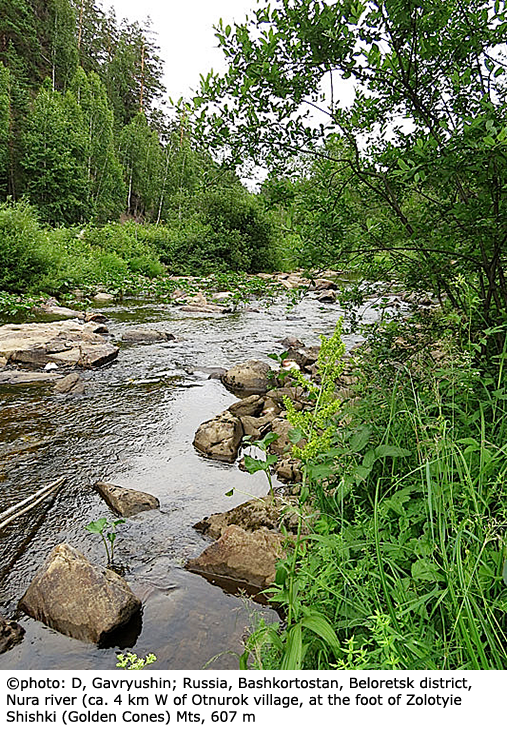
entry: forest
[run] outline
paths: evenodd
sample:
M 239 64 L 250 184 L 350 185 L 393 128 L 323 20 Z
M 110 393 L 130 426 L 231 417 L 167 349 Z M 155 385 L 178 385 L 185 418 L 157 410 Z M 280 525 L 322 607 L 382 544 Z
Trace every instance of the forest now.
M 19 318 L 50 297 L 79 308 L 77 290 L 88 299 L 104 290 L 116 297 L 169 297 L 176 288 L 203 287 L 232 290 L 233 317 L 256 297 L 281 297 L 280 272 L 296 277 L 287 306 L 294 309 L 321 282 L 327 280 L 342 316 L 333 332 L 321 336 L 319 353 L 309 369 L 297 344 L 269 357 L 278 364 L 270 377 L 281 392 L 280 411 L 291 427 L 284 455 L 273 446 L 279 436 L 272 430 L 256 434 L 264 458 L 245 457 L 246 472 L 267 474 L 272 500 L 282 503 L 280 522 L 288 546 L 265 593 L 282 620 L 256 622 L 237 657 L 241 669 L 507 669 L 507 458 L 506 445 L 507 269 L 507 1 L 498 0 L 279 0 L 258 3 L 242 25 L 218 19 L 215 32 L 229 68 L 221 74 L 203 70 L 199 92 L 193 99 L 169 103 L 154 29 L 117 18 L 93 0 L 0 0 L 0 315 Z M 297 466 L 289 499 L 275 495 L 271 475 L 274 464 L 288 454 Z M 344 335 L 361 332 L 362 344 L 345 353 Z M 361 311 L 374 300 L 375 320 L 361 323 Z M 297 520 L 292 533 L 282 522 L 295 505 Z M 244 185 L 251 170 L 264 170 L 262 181 Z

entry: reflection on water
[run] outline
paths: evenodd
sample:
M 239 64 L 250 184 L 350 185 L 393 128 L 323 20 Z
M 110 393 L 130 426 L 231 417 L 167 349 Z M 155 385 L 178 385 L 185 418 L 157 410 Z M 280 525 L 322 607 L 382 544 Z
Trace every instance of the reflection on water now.
M 140 322 L 172 332 L 178 340 L 150 345 L 122 345 L 117 361 L 97 371 L 84 373 L 88 388 L 84 397 L 70 398 L 55 395 L 50 386 L 0 387 L 0 512 L 59 476 L 66 476 L 66 483 L 53 503 L 42 504 L 1 531 L 0 610 L 10 614 L 41 563 L 56 543 L 68 542 L 95 562 L 104 562 L 100 542 L 83 529 L 88 522 L 110 512 L 90 486 L 98 479 L 149 492 L 160 499 L 161 510 L 139 514 L 120 527 L 116 546 L 117 558 L 128 567 L 126 579 L 143 602 L 142 625 L 138 636 L 129 638 L 139 656 L 155 652 L 159 669 L 198 669 L 210 662 L 214 668 L 236 668 L 243 633 L 260 614 L 276 618 L 272 610 L 230 594 L 181 568 L 187 559 L 198 554 L 208 542 L 191 525 L 211 513 L 232 508 L 254 495 L 266 494 L 265 475 L 247 475 L 231 465 L 210 461 L 198 455 L 191 444 L 197 426 L 235 401 L 218 380 L 208 380 L 207 368 L 229 366 L 250 358 L 263 358 L 281 348 L 279 341 L 290 334 L 311 345 L 317 343 L 319 332 L 330 334 L 340 313 L 339 307 L 306 299 L 289 312 L 281 303 L 256 312 L 206 316 L 182 312 L 168 305 L 135 301 L 106 309 L 113 339 L 119 341 L 124 330 Z M 0 668 L 114 668 L 116 648 L 97 648 L 61 635 L 27 617 L 19 618 L 27 632 L 23 643 L 0 657 Z M 124 636 L 116 649 L 130 644 Z M 365 319 L 374 320 L 375 312 L 368 311 Z M 224 495 L 235 487 L 233 498 Z

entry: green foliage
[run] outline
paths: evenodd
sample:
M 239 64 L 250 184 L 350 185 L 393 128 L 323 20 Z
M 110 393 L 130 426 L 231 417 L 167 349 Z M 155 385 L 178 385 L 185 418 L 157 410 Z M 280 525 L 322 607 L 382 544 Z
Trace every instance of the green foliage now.
M 275 5 L 263 3 L 248 20 L 227 34 L 220 23 L 216 33 L 230 66 L 223 78 L 212 73 L 203 79 L 200 95 L 196 99 L 196 123 L 206 141 L 239 162 L 248 156 L 255 161 L 276 162 L 286 176 L 287 154 L 317 159 L 309 185 L 302 180 L 298 188 L 303 191 L 302 209 L 289 197 L 288 209 L 296 207 L 296 231 L 310 237 L 314 223 L 317 240 L 338 261 L 384 253 L 410 286 L 446 294 L 456 307 L 462 305 L 461 294 L 449 272 L 465 276 L 480 300 L 473 325 L 477 329 L 502 324 L 507 308 L 505 265 L 506 146 L 507 132 L 504 37 L 507 18 L 507 3 L 482 0 L 451 0 L 442 4 L 433 0 L 359 3 L 342 0 L 328 4 L 315 0 L 299 0 Z M 343 86 L 351 79 L 351 103 L 343 104 L 334 96 L 338 81 Z M 304 114 L 308 104 L 317 109 L 328 123 L 315 124 Z M 311 238 L 303 253 L 311 260 L 314 253 Z
M 249 474 L 253 474 L 259 471 L 263 471 L 266 475 L 268 481 L 270 493 L 273 499 L 275 497 L 271 474 L 271 467 L 278 461 L 275 455 L 268 455 L 267 451 L 270 445 L 280 437 L 274 432 L 268 432 L 262 439 L 254 440 L 249 437 L 244 437 L 243 442 L 246 446 L 255 448 L 265 453 L 264 459 L 255 458 L 248 454 L 244 454 L 244 465 L 246 470 Z
M 45 236 L 39 225 L 35 211 L 23 201 L 16 204 L 8 203 L 0 205 L 0 289 L 18 293 L 37 287 L 41 277 L 48 269 L 50 265 L 50 260 L 45 249 Z
M 308 458 L 300 501 L 311 500 L 319 515 L 309 536 L 298 535 L 293 554 L 279 565 L 272 599 L 286 608 L 288 626 L 281 631 L 274 626 L 251 639 L 250 652 L 256 641 L 265 644 L 257 653 L 259 667 L 280 667 L 288 655 L 303 668 L 382 669 L 506 669 L 507 589 L 504 576 L 507 548 L 503 527 L 506 521 L 505 378 L 503 366 L 492 375 L 474 369 L 472 355 L 439 345 L 441 367 L 436 369 L 429 351 L 405 349 L 405 361 L 390 367 L 380 340 L 371 340 L 368 355 L 361 358 L 360 400 L 335 415 L 339 422 L 328 448 Z M 333 628 L 337 641 L 321 636 L 318 643 L 294 631 L 304 614 L 319 611 Z
M 156 662 L 157 658 L 153 653 L 149 653 L 145 658 L 140 658 L 134 653 L 129 652 L 125 655 L 121 653 L 117 655 L 117 661 L 116 667 L 121 669 L 134 670 L 142 669 Z
M 105 548 L 107 560 L 107 568 L 115 568 L 114 557 L 114 548 L 117 535 L 116 530 L 117 526 L 126 522 L 124 518 L 116 519 L 112 519 L 104 517 L 86 524 L 85 528 L 92 534 L 100 536 Z

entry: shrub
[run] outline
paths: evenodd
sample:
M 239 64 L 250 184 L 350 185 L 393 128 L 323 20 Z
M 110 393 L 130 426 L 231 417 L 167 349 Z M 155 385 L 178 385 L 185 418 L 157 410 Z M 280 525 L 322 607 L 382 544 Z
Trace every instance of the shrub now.
M 21 201 L 17 203 L 8 202 L 0 205 L 0 289 L 12 292 L 22 292 L 36 287 L 42 275 L 48 271 L 51 261 L 47 250 L 45 236 L 39 225 L 35 210 L 25 202 Z

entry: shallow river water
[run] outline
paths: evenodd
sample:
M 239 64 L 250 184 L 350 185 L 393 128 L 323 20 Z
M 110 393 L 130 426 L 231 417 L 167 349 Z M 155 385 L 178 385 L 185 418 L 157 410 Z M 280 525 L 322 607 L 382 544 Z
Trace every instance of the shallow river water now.
M 119 342 L 124 329 L 143 323 L 172 332 L 178 340 L 150 345 L 120 345 L 119 358 L 107 367 L 85 373 L 87 395 L 78 398 L 57 396 L 50 386 L 0 386 L 0 512 L 63 474 L 68 479 L 54 502 L 35 508 L 0 532 L 0 614 L 17 618 L 27 632 L 22 643 L 0 657 L 0 668 L 25 669 L 75 668 L 114 669 L 117 650 L 129 648 L 142 657 L 151 651 L 157 655 L 157 669 L 237 668 L 242 636 L 259 614 L 276 619 L 272 610 L 228 593 L 182 568 L 188 559 L 199 554 L 209 542 L 191 527 L 204 516 L 234 507 L 252 496 L 265 494 L 268 486 L 262 473 L 251 476 L 233 466 L 202 458 L 191 444 L 197 426 L 237 400 L 218 380 L 208 380 L 209 367 L 228 367 L 254 357 L 266 360 L 269 353 L 282 351 L 280 340 L 292 334 L 310 345 L 318 343 L 319 332 L 330 335 L 341 312 L 337 305 L 323 305 L 308 297 L 288 311 L 284 301 L 258 310 L 218 315 L 187 313 L 167 304 L 132 301 L 102 309 L 109 318 L 108 326 L 113 340 Z M 160 499 L 160 510 L 141 513 L 119 527 L 116 549 L 118 561 L 129 568 L 125 577 L 143 603 L 142 625 L 128 635 L 123 635 L 115 648 L 98 648 L 60 634 L 13 610 L 42 562 L 57 543 L 68 542 L 96 563 L 105 562 L 101 542 L 85 530 L 85 524 L 111 512 L 90 486 L 98 479 L 151 493 Z M 377 312 L 366 308 L 362 321 L 375 320 Z M 353 336 L 344 337 L 349 346 L 358 339 Z M 232 498 L 224 494 L 235 487 Z

